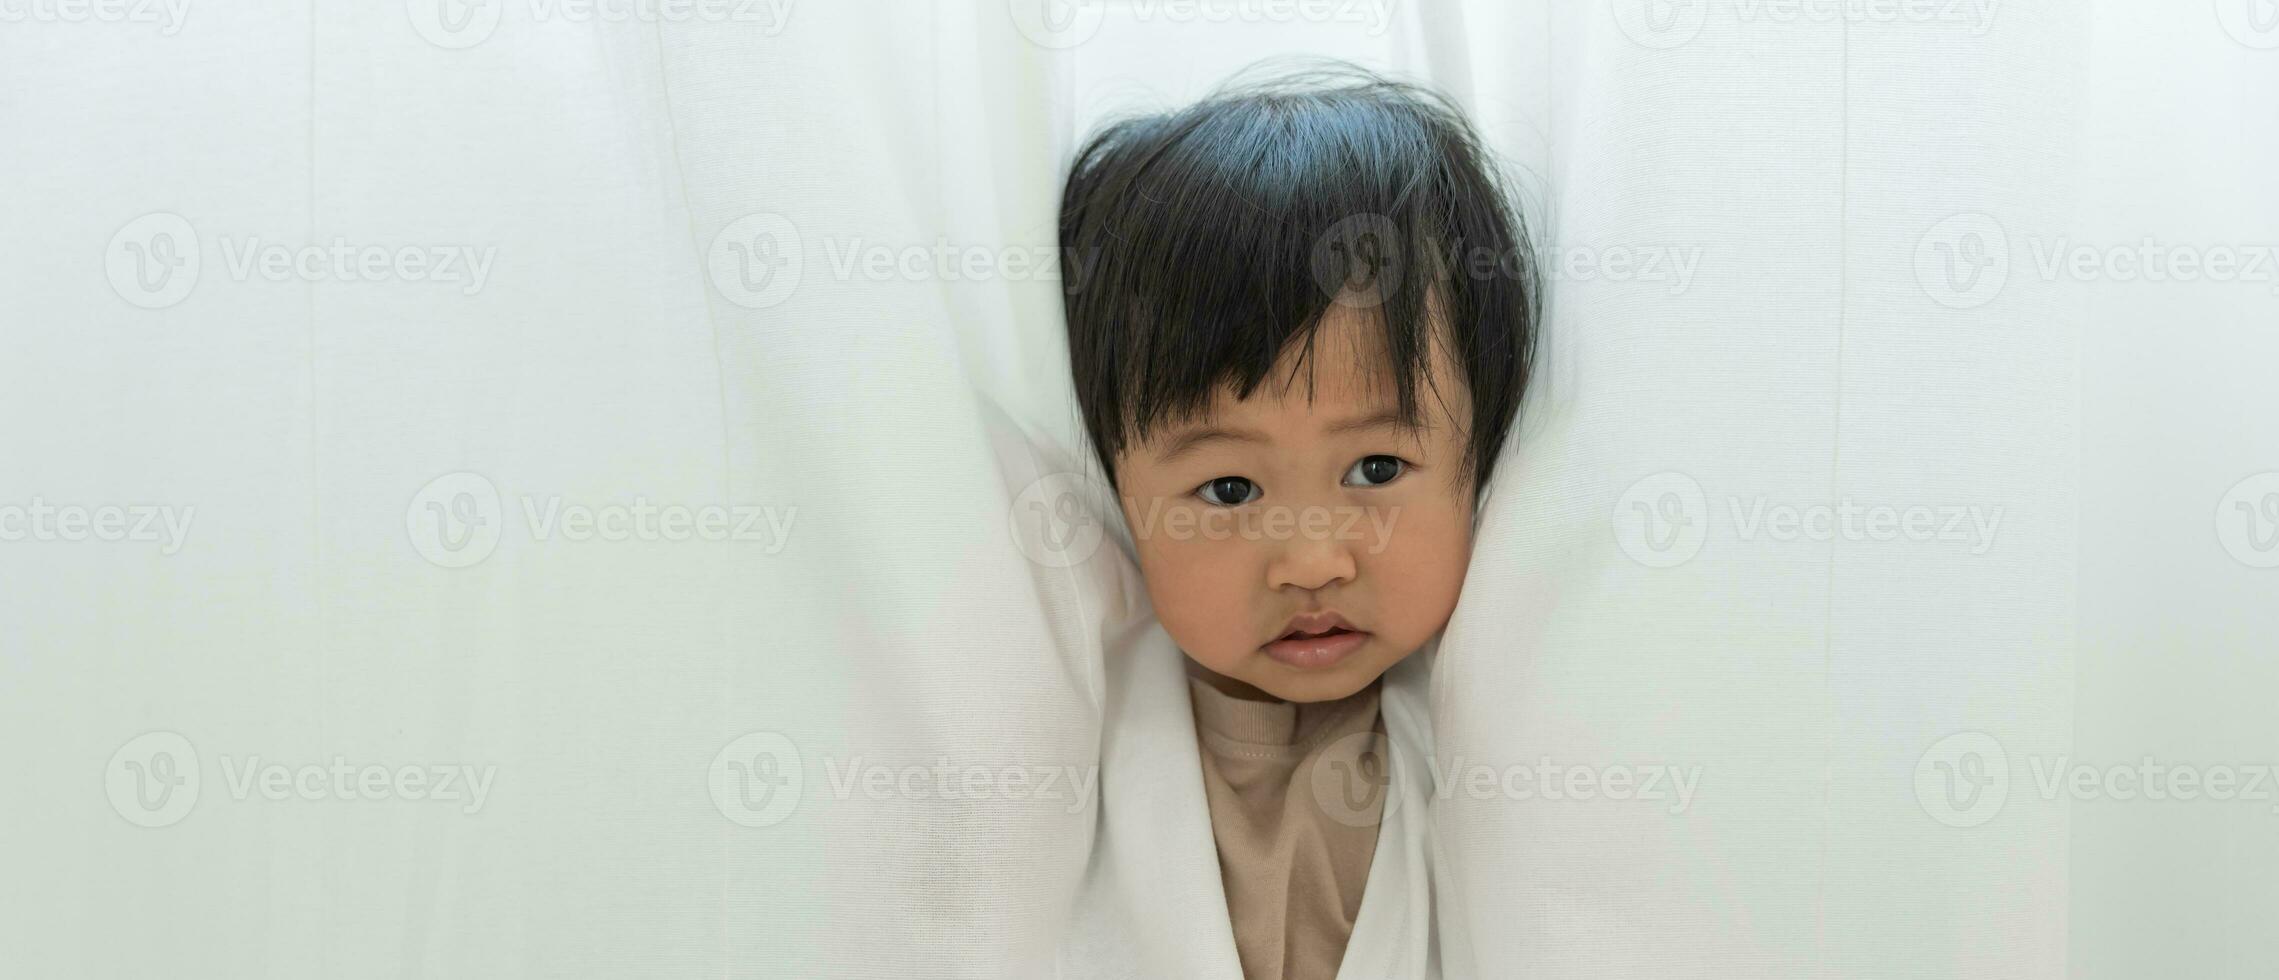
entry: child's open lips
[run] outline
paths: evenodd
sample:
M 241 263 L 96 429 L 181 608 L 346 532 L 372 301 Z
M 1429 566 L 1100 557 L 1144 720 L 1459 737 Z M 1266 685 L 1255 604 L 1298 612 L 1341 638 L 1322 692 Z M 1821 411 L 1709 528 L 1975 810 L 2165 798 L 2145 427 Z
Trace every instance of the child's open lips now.
M 1341 661 L 1366 642 L 1370 634 L 1357 629 L 1332 610 L 1301 614 L 1293 618 L 1281 634 L 1261 647 L 1269 657 L 1290 666 L 1308 669 L 1329 667 Z

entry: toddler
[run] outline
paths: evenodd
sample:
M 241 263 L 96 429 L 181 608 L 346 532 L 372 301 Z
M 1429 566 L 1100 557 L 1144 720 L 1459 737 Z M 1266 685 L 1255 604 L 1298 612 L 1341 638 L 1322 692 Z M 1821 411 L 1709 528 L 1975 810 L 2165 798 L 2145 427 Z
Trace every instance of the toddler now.
M 1058 229 L 1064 256 L 1082 257 L 1093 272 L 1064 294 L 1072 373 L 1089 440 L 1128 522 L 1156 616 L 1185 656 L 1206 796 L 1237 951 L 1247 980 L 1334 977 L 1358 912 L 1374 849 L 1384 784 L 1328 807 L 1307 784 L 1322 765 L 1366 773 L 1379 758 L 1378 678 L 1445 627 L 1465 579 L 1479 497 L 1514 422 L 1530 369 L 1537 290 L 1524 228 L 1470 125 L 1446 98 L 1347 65 L 1234 84 L 1185 109 L 1113 123 L 1080 148 L 1065 184 Z

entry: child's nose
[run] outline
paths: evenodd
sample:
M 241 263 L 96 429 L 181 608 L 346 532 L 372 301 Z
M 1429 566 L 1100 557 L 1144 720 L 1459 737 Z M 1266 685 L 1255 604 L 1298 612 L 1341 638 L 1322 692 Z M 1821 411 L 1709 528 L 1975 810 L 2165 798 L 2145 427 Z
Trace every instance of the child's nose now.
M 1284 540 L 1268 542 L 1277 551 L 1268 568 L 1269 588 L 1294 587 L 1314 591 L 1338 584 L 1350 584 L 1357 573 L 1357 563 L 1350 543 L 1333 534 L 1319 534 L 1296 530 Z

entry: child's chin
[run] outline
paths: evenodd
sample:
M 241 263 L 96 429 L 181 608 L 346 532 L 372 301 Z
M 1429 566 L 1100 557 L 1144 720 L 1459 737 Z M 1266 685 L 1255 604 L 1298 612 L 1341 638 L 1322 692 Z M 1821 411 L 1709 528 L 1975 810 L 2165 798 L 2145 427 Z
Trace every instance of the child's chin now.
M 1283 700 L 1295 703 L 1316 703 L 1340 700 L 1358 693 L 1376 679 L 1381 672 L 1371 667 L 1354 662 L 1300 677 L 1276 677 L 1270 682 L 1255 685 L 1261 690 Z

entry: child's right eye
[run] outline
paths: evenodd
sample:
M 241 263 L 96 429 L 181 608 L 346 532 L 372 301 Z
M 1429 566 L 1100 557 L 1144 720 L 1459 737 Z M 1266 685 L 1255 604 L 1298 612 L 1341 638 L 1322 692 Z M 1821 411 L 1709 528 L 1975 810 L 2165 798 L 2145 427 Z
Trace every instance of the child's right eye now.
M 1251 502 L 1260 495 L 1256 484 L 1246 478 L 1229 476 L 1215 478 L 1198 487 L 1194 493 L 1206 502 L 1216 506 L 1229 507 Z

